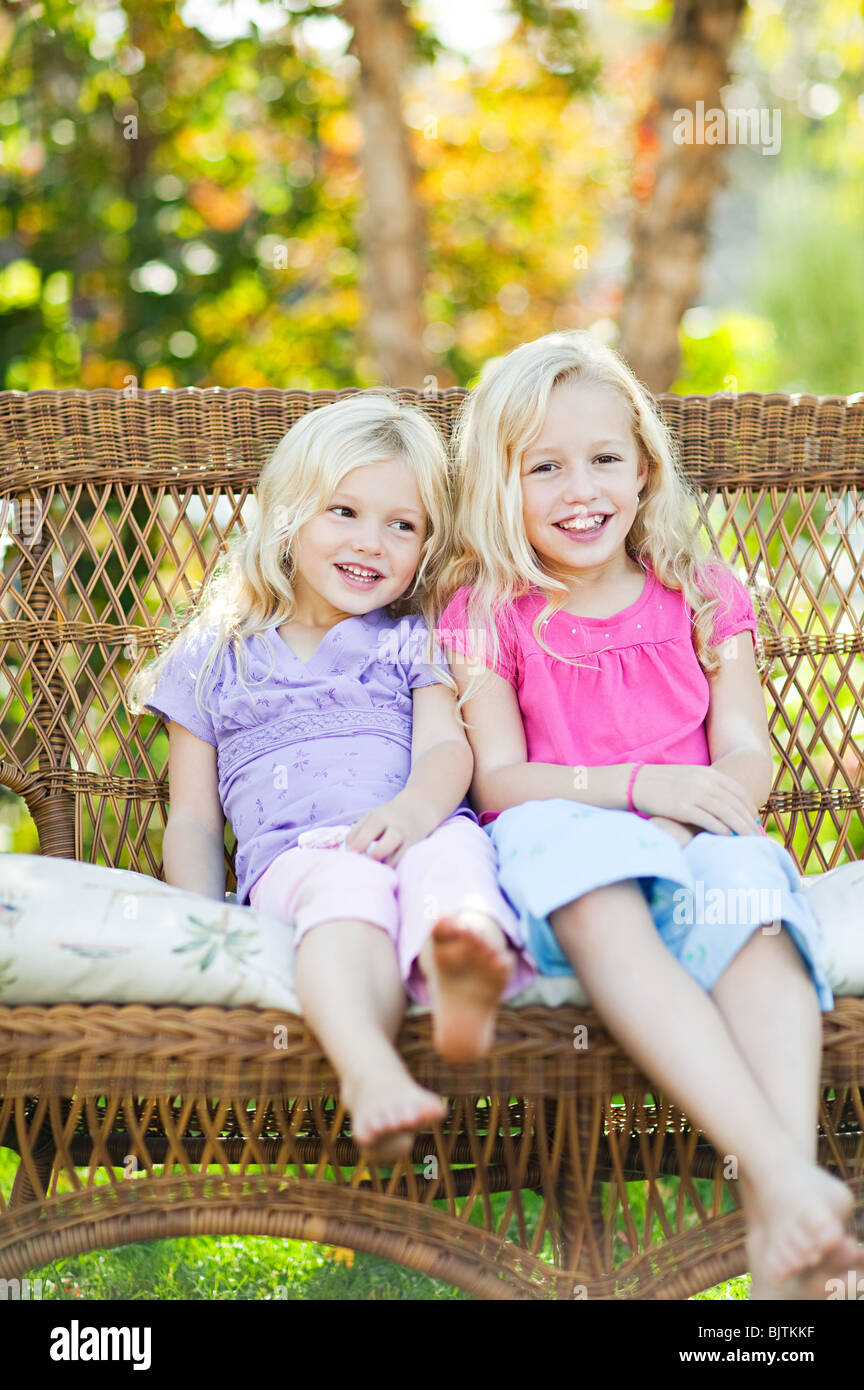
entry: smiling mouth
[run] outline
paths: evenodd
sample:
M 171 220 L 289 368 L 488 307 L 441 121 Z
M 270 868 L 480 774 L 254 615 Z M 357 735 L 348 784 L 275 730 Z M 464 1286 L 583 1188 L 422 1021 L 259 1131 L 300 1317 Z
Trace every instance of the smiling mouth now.
M 349 565 L 336 563 L 335 567 L 350 581 L 365 584 L 370 587 L 384 577 L 381 573 L 376 570 L 366 567 L 354 565 Z
M 587 536 L 593 536 L 603 531 L 611 518 L 609 514 L 595 514 L 591 516 L 573 518 L 565 523 L 553 523 L 556 528 L 573 538 L 580 539 Z

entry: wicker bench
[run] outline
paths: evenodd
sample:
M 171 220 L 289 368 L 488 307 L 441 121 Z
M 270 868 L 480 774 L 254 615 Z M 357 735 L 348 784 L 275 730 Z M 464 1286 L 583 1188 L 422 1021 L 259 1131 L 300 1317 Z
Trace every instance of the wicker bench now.
M 681 1298 L 744 1270 L 743 1226 L 734 1182 L 725 1180 L 713 1148 L 619 1050 L 590 1009 L 529 1007 L 502 1011 L 495 1053 L 477 1066 L 449 1066 L 434 1056 L 427 1016 L 408 1019 L 399 1043 L 416 1078 L 449 1097 L 449 1116 L 437 1132 L 418 1136 L 412 1162 L 378 1170 L 359 1166 L 329 1066 L 300 1019 L 271 1010 L 92 1005 L 0 1007 L 0 1143 L 21 1157 L 10 1199 L 0 1201 L 0 1276 L 10 1277 L 77 1251 L 162 1237 L 226 1232 L 291 1236 L 380 1254 L 489 1298 Z M 186 604 L 236 524 L 270 448 L 302 413 L 348 392 L 209 390 L 0 393 L 0 498 L 15 504 L 0 584 L 0 784 L 23 799 L 38 828 L 40 851 L 161 875 L 160 849 L 167 797 L 167 738 L 159 720 L 129 720 L 122 697 L 129 674 L 151 653 L 174 605 Z M 744 395 L 659 398 L 703 499 L 705 523 L 719 547 L 765 600 L 764 676 L 777 773 L 766 820 L 809 873 L 864 855 L 862 728 L 864 724 L 864 507 L 855 509 L 864 478 L 864 399 Z M 864 1213 L 864 999 L 840 998 L 825 1020 L 819 1158 L 851 1182 Z M 462 390 L 426 396 L 408 390 L 449 436 Z M 588 1023 L 589 1049 L 573 1050 L 574 1025 Z M 226 839 L 227 888 L 235 887 L 231 828 Z M 283 1026 L 286 1049 L 272 1047 L 276 1026 Z

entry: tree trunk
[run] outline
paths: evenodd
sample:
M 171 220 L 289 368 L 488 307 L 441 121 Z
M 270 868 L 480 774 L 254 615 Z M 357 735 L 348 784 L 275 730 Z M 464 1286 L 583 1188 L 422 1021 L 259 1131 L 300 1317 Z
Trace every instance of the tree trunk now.
M 434 360 L 421 341 L 426 324 L 423 303 L 425 220 L 417 195 L 415 165 L 402 110 L 401 83 L 415 58 L 413 36 L 405 5 L 399 0 L 342 0 L 341 15 L 354 31 L 350 49 L 360 63 L 354 108 L 365 135 L 360 160 L 364 179 L 365 203 L 359 222 L 361 247 L 365 264 L 366 334 L 384 384 L 423 389 L 425 377 L 434 371 Z
M 653 393 L 667 391 L 677 376 L 680 363 L 679 326 L 682 313 L 693 304 L 699 292 L 709 216 L 715 192 L 725 181 L 724 144 L 699 142 L 700 122 L 696 115 L 693 141 L 678 144 L 673 137 L 677 127 L 681 139 L 681 121 L 673 119 L 675 112 L 695 109 L 697 101 L 703 101 L 706 126 L 712 109 L 723 111 L 720 89 L 729 82 L 728 58 L 738 33 L 747 0 L 676 0 L 670 31 L 658 65 L 652 103 L 641 124 L 634 194 L 637 201 L 632 232 L 631 278 L 622 301 L 618 350 Z

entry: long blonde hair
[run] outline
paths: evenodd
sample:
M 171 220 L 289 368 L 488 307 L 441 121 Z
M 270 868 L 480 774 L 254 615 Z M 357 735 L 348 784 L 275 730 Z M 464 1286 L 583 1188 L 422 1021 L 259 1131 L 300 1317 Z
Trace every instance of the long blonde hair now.
M 216 631 L 196 680 L 195 699 L 200 713 L 224 647 L 234 649 L 240 685 L 249 693 L 245 639 L 291 619 L 295 611 L 295 540 L 302 525 L 323 511 L 345 474 L 358 467 L 402 458 L 413 472 L 428 520 L 415 578 L 410 590 L 388 606 L 393 619 L 420 613 L 426 621 L 428 639 L 425 659 L 432 660 L 436 594 L 444 566 L 452 548 L 453 512 L 447 451 L 441 435 L 423 409 L 400 402 L 396 393 L 384 389 L 364 391 L 305 413 L 281 440 L 262 469 L 257 486 L 257 515 L 248 532 L 229 543 L 225 556 L 188 611 L 176 622 L 166 647 L 128 685 L 130 712 L 140 716 L 177 644 L 199 638 L 211 627 Z M 272 651 L 269 675 L 275 666 Z
M 491 648 L 493 665 L 501 649 L 493 614 L 535 587 L 547 598 L 533 625 L 534 636 L 543 650 L 569 664 L 580 664 L 548 648 L 541 631 L 568 598 L 568 584 L 543 564 L 525 534 L 520 473 L 523 456 L 540 434 L 554 386 L 573 380 L 601 383 L 613 388 L 626 404 L 636 444 L 649 472 L 626 544 L 629 555 L 651 565 L 660 583 L 683 594 L 693 613 L 694 647 L 704 670 L 715 671 L 720 663 L 711 642 L 714 615 L 721 596 L 709 566 L 724 563 L 707 553 L 697 531 L 697 499 L 681 472 L 674 438 L 662 418 L 653 397 L 618 354 L 583 330 L 564 330 L 524 344 L 488 365 L 477 387 L 462 401 L 452 437 L 457 491 L 454 557 L 442 574 L 437 602 L 442 609 L 459 587 L 470 585 L 467 622 L 472 655 Z M 484 674 L 478 670 L 468 683 L 459 705 L 474 694 Z

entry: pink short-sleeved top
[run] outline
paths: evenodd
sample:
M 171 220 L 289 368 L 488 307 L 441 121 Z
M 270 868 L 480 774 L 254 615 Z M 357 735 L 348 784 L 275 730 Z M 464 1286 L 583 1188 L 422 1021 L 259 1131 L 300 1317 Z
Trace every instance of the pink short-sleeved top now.
M 692 640 L 692 611 L 681 593 L 667 589 L 646 566 L 646 583 L 637 601 L 606 619 L 578 617 L 560 610 L 548 622 L 542 634 L 547 646 L 580 664 L 576 667 L 547 654 L 532 635 L 532 623 L 547 601 L 537 588 L 496 611 L 495 618 L 501 649 L 499 662 L 485 662 L 516 689 L 525 732 L 528 761 L 582 767 L 612 765 L 633 762 L 711 765 L 706 729 L 710 693 L 708 680 L 698 660 Z M 713 640 L 717 645 L 744 631 L 757 632 L 753 604 L 743 584 L 723 566 L 712 565 L 710 571 L 722 600 L 715 612 Z M 467 622 L 468 585 L 452 597 L 437 623 L 438 640 L 457 651 L 482 652 L 480 641 L 472 641 Z M 495 817 L 483 813 L 481 824 Z

